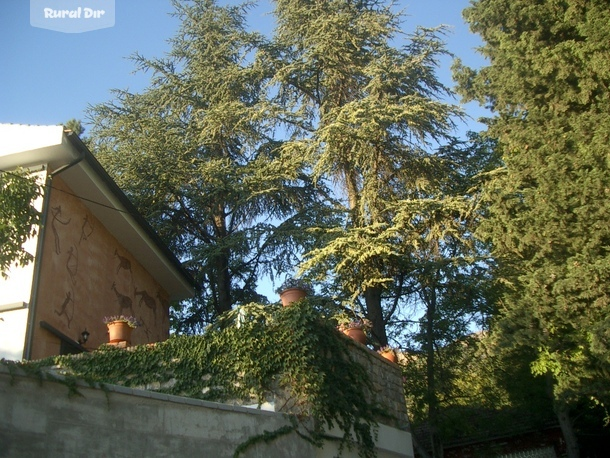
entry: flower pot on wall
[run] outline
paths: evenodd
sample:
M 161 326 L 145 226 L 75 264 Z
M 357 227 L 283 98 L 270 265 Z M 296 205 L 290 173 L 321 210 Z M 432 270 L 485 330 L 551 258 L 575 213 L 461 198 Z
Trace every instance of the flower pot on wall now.
M 349 337 L 357 342 L 361 343 L 361 344 L 365 345 L 367 340 L 365 332 L 362 329 L 358 328 L 347 328 L 349 329 L 344 329 L 342 332 Z
M 396 354 L 393 349 L 389 349 L 381 351 L 378 353 L 384 358 L 388 360 L 393 363 L 397 363 L 398 359 Z
M 283 306 L 287 306 L 294 302 L 295 302 L 304 298 L 307 296 L 307 291 L 303 290 L 305 289 L 294 287 L 296 288 L 290 288 L 286 289 L 280 293 L 280 297 Z
M 108 323 L 107 324 L 108 331 L 109 337 L 109 342 L 112 343 L 127 342 L 128 346 L 130 343 L 131 333 L 133 329 L 127 322 L 123 321 L 113 321 Z

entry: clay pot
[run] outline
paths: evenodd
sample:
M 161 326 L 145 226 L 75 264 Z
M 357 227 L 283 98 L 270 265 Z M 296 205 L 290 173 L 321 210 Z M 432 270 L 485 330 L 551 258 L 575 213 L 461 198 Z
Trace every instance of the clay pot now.
M 280 297 L 283 306 L 287 306 L 294 302 L 295 302 L 304 298 L 307 296 L 307 292 L 303 289 L 294 287 L 296 288 L 289 288 L 285 290 L 280 293 Z
M 350 328 L 345 330 L 344 329 L 343 333 L 352 339 L 364 345 L 366 344 L 366 339 L 367 341 L 366 335 L 362 329 L 358 328 Z
M 112 343 L 127 342 L 128 345 L 130 342 L 131 333 L 133 329 L 127 322 L 121 321 L 114 321 L 107 324 L 108 331 L 109 337 L 109 342 Z
M 379 353 L 384 358 L 388 360 L 393 363 L 397 363 L 398 361 L 398 359 L 394 351 L 392 350 L 387 350 Z

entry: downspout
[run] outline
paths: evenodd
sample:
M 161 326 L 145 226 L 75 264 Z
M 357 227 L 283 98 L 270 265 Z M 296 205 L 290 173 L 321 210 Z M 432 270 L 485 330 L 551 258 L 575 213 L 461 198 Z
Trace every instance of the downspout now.
M 82 161 L 85 157 L 85 151 L 79 148 L 79 156 L 73 161 L 58 168 L 54 171 L 47 174 L 47 176 L 44 187 L 43 204 L 41 212 L 42 216 L 38 235 L 38 239 L 34 263 L 34 267 L 32 287 L 31 291 L 25 343 L 23 354 L 23 359 L 27 360 L 31 359 L 36 310 L 38 301 L 39 281 L 42 263 L 43 247 L 46 231 L 52 186 L 52 179 L 57 175 Z M 66 135 L 75 135 L 71 132 Z

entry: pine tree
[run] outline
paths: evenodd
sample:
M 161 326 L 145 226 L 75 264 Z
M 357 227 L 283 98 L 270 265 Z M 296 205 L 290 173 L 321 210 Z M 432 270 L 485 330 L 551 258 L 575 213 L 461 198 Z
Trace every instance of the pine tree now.
M 293 265 L 299 245 L 307 237 L 302 228 L 313 218 L 316 201 L 322 194 L 322 188 L 314 189 L 304 172 L 301 159 L 284 155 L 275 137 L 265 85 L 271 74 L 252 57 L 264 41 L 262 36 L 246 29 L 246 6 L 218 6 L 213 0 L 200 0 L 192 2 L 174 2 L 182 24 L 166 59 L 150 59 L 134 55 L 138 70 L 152 72 L 151 86 L 139 94 L 116 90 L 116 100 L 92 108 L 93 134 L 98 157 L 174 251 L 181 257 L 201 285 L 201 295 L 175 313 L 177 331 L 197 331 L 236 304 L 267 300 L 256 293 L 259 277 Z
M 387 344 L 386 324 L 390 315 L 384 305 L 402 272 L 401 265 L 418 242 L 396 229 L 395 222 L 401 218 L 405 228 L 430 208 L 444 207 L 438 192 L 446 170 L 444 161 L 433 153 L 433 145 L 448 139 L 453 125 L 452 118 L 460 114 L 458 108 L 441 100 L 448 92 L 434 75 L 438 57 L 444 53 L 440 30 L 420 29 L 407 39 L 399 31 L 401 17 L 378 1 L 360 1 L 312 2 L 297 0 L 278 0 L 275 11 L 278 28 L 267 60 L 274 69 L 279 102 L 284 110 L 283 121 L 292 128 L 290 141 L 286 142 L 284 149 L 309 161 L 315 179 L 319 182 L 330 182 L 340 195 L 343 224 L 324 233 L 325 244 L 308 253 L 303 268 L 324 278 L 329 274 L 336 283 L 336 291 L 348 301 L 361 304 L 368 318 L 373 321 L 373 336 L 382 345 Z M 394 41 L 403 41 L 403 46 L 395 46 Z
M 276 2 L 277 32 L 266 57 L 275 72 L 275 82 L 283 120 L 290 129 L 291 137 L 282 147 L 293 154 L 307 158 L 316 182 L 330 183 L 339 195 L 342 224 L 332 228 L 319 230 L 320 244 L 306 254 L 301 268 L 317 278 L 332 281 L 329 291 L 372 320 L 373 343 L 388 345 L 388 329 L 393 328 L 403 336 L 407 333 L 400 321 L 413 316 L 412 306 L 425 311 L 416 335 L 427 359 L 427 391 L 434 456 L 442 457 L 442 445 L 435 431 L 437 406 L 435 380 L 436 345 L 451 332 L 440 336 L 441 323 L 451 316 L 452 330 L 466 331 L 459 309 L 464 306 L 464 317 L 480 316 L 481 301 L 470 300 L 477 268 L 474 264 L 479 253 L 472 237 L 472 229 L 477 217 L 474 198 L 469 192 L 474 174 L 487 164 L 488 157 L 452 139 L 453 122 L 461 115 L 459 108 L 445 101 L 445 97 L 452 93 L 437 80 L 436 71 L 439 57 L 444 54 L 443 29 L 418 29 L 408 36 L 400 32 L 402 17 L 381 1 L 358 1 L 313 2 L 297 0 L 280 0 Z M 469 284 L 460 287 L 458 278 Z
M 610 71 L 607 65 L 610 55 L 606 38 L 610 29 L 610 10 L 606 1 L 577 1 L 479 0 L 464 12 L 473 31 L 481 35 L 485 43 L 481 50 L 490 63 L 478 72 L 456 65 L 462 95 L 488 106 L 496 115 L 489 121 L 489 135 L 497 139 L 504 166 L 491 175 L 488 185 L 489 217 L 482 231 L 493 244 L 493 252 L 501 265 L 501 277 L 506 287 L 498 328 L 513 345 L 531 347 L 536 353 L 533 371 L 552 378 L 557 411 L 572 456 L 578 456 L 578 448 L 567 417 L 569 407 L 586 398 L 608 405 L 610 366 L 610 282 L 610 206 L 607 201 L 610 191 L 609 147 L 610 125 Z

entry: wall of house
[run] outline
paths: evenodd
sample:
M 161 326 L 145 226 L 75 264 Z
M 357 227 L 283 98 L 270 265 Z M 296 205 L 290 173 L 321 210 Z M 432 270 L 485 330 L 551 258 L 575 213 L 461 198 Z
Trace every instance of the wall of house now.
M 23 356 L 28 316 L 35 264 L 33 262 L 23 267 L 12 266 L 6 274 L 7 278 L 0 277 L 0 358 L 11 360 L 20 360 Z M 38 241 L 38 233 L 25 242 L 22 248 L 35 257 Z M 35 175 L 39 183 L 44 183 L 46 176 L 46 172 L 36 172 Z M 42 208 L 42 196 L 33 204 L 39 212 Z
M 24 302 L 18 302 L 16 303 L 6 303 L 2 305 L 6 308 L 0 314 L 0 357 L 9 360 L 22 360 L 24 347 L 27 324 L 28 311 Z M 16 307 L 20 305 L 20 309 L 8 309 L 12 306 Z
M 41 384 L 35 377 L 22 375 L 11 376 L 6 367 L 0 365 L 0 440 L 2 457 L 38 456 L 67 458 L 84 456 L 111 457 L 153 456 L 158 457 L 190 456 L 231 457 L 237 446 L 252 437 L 265 431 L 274 431 L 290 422 L 288 418 L 282 414 L 179 397 L 109 385 L 106 390 L 94 389 L 84 383 L 77 388 L 81 396 L 69 396 L 68 388 L 61 383 L 46 381 Z M 329 441 L 323 449 L 317 449 L 293 433 L 267 443 L 258 444 L 247 451 L 243 457 L 330 458 L 337 453 L 336 445 Z M 378 458 L 412 458 L 413 454 L 410 433 L 382 425 L 379 430 L 377 454 Z M 356 449 L 344 453 L 344 458 L 358 457 Z
M 124 314 L 137 317 L 143 325 L 133 331 L 131 343 L 135 345 L 164 340 L 169 336 L 169 315 L 167 294 L 139 262 L 129 253 L 129 247 L 122 246 L 94 216 L 77 196 L 77 192 L 69 188 L 58 175 L 54 178 L 44 239 L 39 290 L 36 302 L 31 358 L 36 359 L 59 353 L 60 339 L 51 332 L 39 326 L 40 321 L 44 321 L 68 337 L 77 340 L 85 329 L 91 334 L 85 347 L 96 348 L 108 341 L 106 325 L 102 322 L 105 316 Z
M 0 280 L 0 358 L 12 360 L 22 360 L 27 324 L 28 312 L 28 308 L 30 301 L 34 264 L 31 263 L 25 267 L 11 268 L 7 274 L 8 278 Z M 28 245 L 32 242 L 33 241 L 28 241 Z

